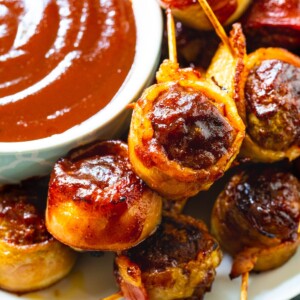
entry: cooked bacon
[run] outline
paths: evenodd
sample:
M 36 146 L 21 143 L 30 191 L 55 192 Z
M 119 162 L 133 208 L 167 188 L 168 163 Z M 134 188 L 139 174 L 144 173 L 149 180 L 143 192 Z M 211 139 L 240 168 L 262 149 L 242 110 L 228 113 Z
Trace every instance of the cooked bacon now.
M 281 47 L 289 49 L 295 49 L 300 47 L 300 2 L 297 0 L 255 0 L 249 9 L 243 21 L 245 32 L 249 40 L 249 46 L 254 45 L 251 47 Z

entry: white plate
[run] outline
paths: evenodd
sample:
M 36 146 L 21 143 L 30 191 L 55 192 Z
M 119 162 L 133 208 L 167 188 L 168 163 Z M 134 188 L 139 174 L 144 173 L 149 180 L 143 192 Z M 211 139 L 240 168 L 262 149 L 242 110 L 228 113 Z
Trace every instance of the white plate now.
M 82 254 L 77 264 L 69 276 L 53 286 L 45 290 L 24 295 L 20 297 L 9 293 L 0 292 L 0 300 L 38 299 L 51 300 L 99 300 L 112 294 L 118 290 L 113 275 L 113 253 L 107 253 L 101 257 L 94 257 L 89 254 Z M 298 251 L 286 264 L 275 270 L 257 274 L 251 274 L 249 281 L 249 300 L 287 300 L 292 298 L 300 293 L 300 251 Z M 205 300 L 238 300 L 240 293 L 240 279 L 230 280 L 228 276 L 231 265 L 231 260 L 229 256 L 225 255 L 223 260 L 217 271 L 217 275 L 212 287 L 212 292 L 205 294 Z M 222 188 L 226 180 L 227 175 L 209 190 L 211 191 L 201 193 L 190 201 L 185 208 L 185 213 L 203 219 L 208 225 L 212 205 L 216 197 Z

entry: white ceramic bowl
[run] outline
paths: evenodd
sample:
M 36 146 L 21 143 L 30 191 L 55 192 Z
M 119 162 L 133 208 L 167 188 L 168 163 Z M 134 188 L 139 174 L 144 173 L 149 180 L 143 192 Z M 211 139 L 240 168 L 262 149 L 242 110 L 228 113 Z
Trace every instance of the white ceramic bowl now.
M 161 10 L 156 0 L 132 0 L 134 13 L 136 22 L 137 34 L 136 52 L 133 65 L 125 81 L 118 92 L 108 105 L 92 117 L 80 124 L 60 134 L 38 140 L 22 142 L 4 142 L 0 143 L 0 184 L 7 183 L 15 183 L 30 177 L 45 175 L 49 173 L 54 163 L 58 158 L 63 156 L 71 149 L 81 144 L 86 143 L 99 138 L 103 139 L 116 138 L 127 129 L 131 112 L 130 110 L 126 109 L 127 104 L 137 99 L 143 90 L 153 79 L 159 61 L 163 27 L 163 22 Z

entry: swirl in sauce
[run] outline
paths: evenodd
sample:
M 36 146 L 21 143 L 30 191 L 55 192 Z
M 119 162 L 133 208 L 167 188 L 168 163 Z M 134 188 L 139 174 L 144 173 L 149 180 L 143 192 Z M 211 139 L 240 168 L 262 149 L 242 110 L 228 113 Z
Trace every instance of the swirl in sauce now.
M 5 0 L 0 2 L 0 142 L 27 141 L 47 137 L 64 131 L 84 121 L 100 110 L 113 98 L 125 79 L 131 67 L 135 55 L 136 31 L 132 8 L 130 0 L 108 0 L 104 1 L 86 0 L 81 1 L 69 0 L 46 0 L 42 1 L 28 0 L 13 1 Z M 120 52 L 120 44 L 126 44 L 123 48 Z

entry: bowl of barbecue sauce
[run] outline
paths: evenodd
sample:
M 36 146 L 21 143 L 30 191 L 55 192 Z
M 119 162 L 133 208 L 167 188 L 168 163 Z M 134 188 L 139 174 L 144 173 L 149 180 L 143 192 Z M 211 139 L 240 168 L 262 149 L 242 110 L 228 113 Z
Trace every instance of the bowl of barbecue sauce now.
M 0 20 L 2 29 L 0 33 L 0 184 L 18 182 L 29 177 L 45 175 L 50 171 L 55 161 L 74 147 L 100 138 L 104 139 L 119 137 L 127 128 L 131 113 L 127 105 L 138 98 L 143 89 L 152 82 L 159 60 L 163 27 L 161 11 L 155 0 L 142 1 L 136 0 L 109 0 L 105 1 L 93 0 L 62 0 L 29 1 L 25 0 L 5 1 L 0 2 Z

